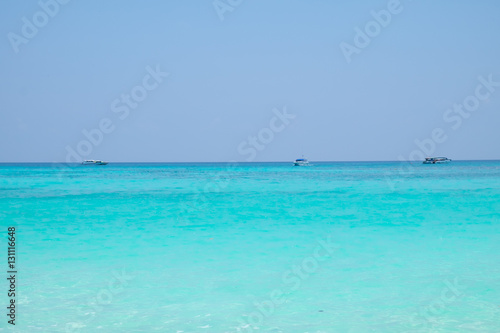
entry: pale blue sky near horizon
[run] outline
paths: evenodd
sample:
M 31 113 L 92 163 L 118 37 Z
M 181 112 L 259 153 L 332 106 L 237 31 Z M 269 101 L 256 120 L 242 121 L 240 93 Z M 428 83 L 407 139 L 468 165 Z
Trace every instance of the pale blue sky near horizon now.
M 500 159 L 500 3 L 496 1 L 457 1 L 403 0 L 385 27 L 370 22 L 375 20 L 370 11 L 387 10 L 389 1 L 325 1 L 285 0 L 220 1 L 236 4 L 220 18 L 212 1 L 71 1 L 60 5 L 53 17 L 43 13 L 38 1 L 5 1 L 0 1 L 0 162 L 61 162 L 67 160 L 69 150 L 82 159 L 102 159 L 114 162 L 161 162 L 290 161 L 303 155 L 313 161 L 369 161 L 417 158 L 430 148 L 432 155 L 461 159 Z M 370 43 L 347 61 L 340 46 L 343 42 L 353 45 L 357 27 L 363 30 L 367 25 L 381 30 L 371 32 Z M 121 96 L 134 90 L 141 99 L 125 118 Z M 32 24 L 34 19 L 42 20 L 35 36 L 23 37 L 23 16 Z M 465 116 L 447 110 L 465 101 L 479 103 Z M 148 77 L 145 82 L 152 90 L 144 90 L 144 77 L 157 68 L 170 74 L 157 82 Z M 108 133 L 88 139 L 83 132 L 99 128 L 103 120 Z M 295 118 L 272 120 L 285 108 Z M 26 40 L 14 47 L 11 32 Z M 433 131 L 439 132 L 439 142 L 430 143 Z M 415 140 L 428 143 L 419 148 Z M 494 82 L 486 87 L 483 80 Z M 52 4 L 55 0 L 40 0 Z

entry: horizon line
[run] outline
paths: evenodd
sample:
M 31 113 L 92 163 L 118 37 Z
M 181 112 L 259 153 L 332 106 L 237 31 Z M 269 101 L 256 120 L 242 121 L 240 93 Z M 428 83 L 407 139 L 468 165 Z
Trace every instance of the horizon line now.
M 109 163 L 124 164 L 134 164 L 148 163 L 165 164 L 198 163 L 242 163 L 246 164 L 259 163 L 293 163 L 293 160 L 282 160 L 278 161 L 105 161 Z M 351 163 L 366 162 L 370 163 L 377 162 L 394 162 L 407 163 L 422 162 L 422 160 L 407 160 L 403 161 L 399 160 L 309 160 L 309 162 L 324 163 Z M 80 164 L 83 162 L 75 162 L 55 161 L 51 162 L 31 161 L 10 161 L 8 162 L 0 162 L 0 164 Z M 500 159 L 452 159 L 452 161 L 500 161 Z

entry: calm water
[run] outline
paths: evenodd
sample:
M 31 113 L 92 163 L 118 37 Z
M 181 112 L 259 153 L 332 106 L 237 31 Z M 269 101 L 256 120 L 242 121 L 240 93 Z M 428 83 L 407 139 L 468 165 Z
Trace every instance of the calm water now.
M 248 164 L 112 164 L 100 167 L 86 166 L 59 167 L 48 165 L 0 165 L 0 205 L 2 232 L 12 225 L 18 228 L 18 303 L 17 332 L 282 332 L 500 332 L 500 161 L 454 162 L 448 165 L 402 165 L 398 163 L 318 163 L 310 167 L 293 167 L 288 163 Z M 7 327 L 4 309 L 0 329 Z M 7 298 L 2 290 L 2 309 L 7 305 Z

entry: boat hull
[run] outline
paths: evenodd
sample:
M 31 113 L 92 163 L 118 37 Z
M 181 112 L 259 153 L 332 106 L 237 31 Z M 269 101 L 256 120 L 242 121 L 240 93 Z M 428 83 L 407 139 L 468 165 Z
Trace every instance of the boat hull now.
M 97 160 L 87 160 L 80 163 L 83 165 L 107 165 L 108 163 L 108 162 Z
M 452 161 L 450 160 L 452 159 L 445 158 L 433 159 L 435 158 L 431 158 L 423 161 L 423 164 L 446 164 Z

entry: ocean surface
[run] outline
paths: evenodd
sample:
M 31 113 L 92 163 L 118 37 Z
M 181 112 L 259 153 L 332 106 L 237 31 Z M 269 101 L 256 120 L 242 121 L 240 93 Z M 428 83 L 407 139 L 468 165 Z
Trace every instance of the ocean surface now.
M 7 324 L 7 281 L 0 283 L 2 316 L 0 330 L 20 332 L 269 332 L 277 333 L 382 332 L 500 332 L 500 161 L 454 161 L 446 165 L 403 164 L 395 162 L 314 163 L 308 167 L 294 167 L 289 163 L 110 164 L 105 166 L 38 164 L 0 164 L 0 203 L 2 267 L 2 276 L 6 275 L 7 227 L 16 226 L 17 276 L 16 327 Z

